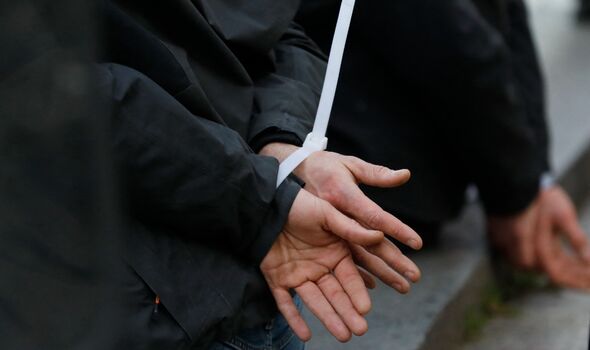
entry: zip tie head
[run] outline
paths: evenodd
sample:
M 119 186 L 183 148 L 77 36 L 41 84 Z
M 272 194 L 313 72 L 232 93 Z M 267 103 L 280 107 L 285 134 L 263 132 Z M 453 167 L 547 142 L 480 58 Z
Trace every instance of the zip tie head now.
M 308 134 L 305 141 L 302 147 L 313 151 L 323 151 L 327 149 L 327 145 L 328 141 L 327 137 L 324 137 L 318 138 L 312 133 Z

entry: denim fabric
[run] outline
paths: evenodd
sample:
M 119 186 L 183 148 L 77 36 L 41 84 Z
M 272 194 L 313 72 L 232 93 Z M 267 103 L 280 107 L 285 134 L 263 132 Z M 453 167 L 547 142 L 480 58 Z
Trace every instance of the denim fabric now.
M 228 340 L 215 342 L 210 348 L 210 350 L 305 350 L 305 345 L 291 330 L 283 316 L 280 314 L 264 325 L 242 331 L 239 335 L 235 336 Z M 301 312 L 301 303 L 300 298 L 296 296 L 293 301 Z

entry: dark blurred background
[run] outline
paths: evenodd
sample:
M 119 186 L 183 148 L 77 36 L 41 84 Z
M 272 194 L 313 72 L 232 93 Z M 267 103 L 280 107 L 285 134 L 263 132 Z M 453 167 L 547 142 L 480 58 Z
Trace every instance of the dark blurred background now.
M 93 1 L 68 1 L 25 0 L 15 2 L 1 1 L 0 7 L 0 349 L 108 349 L 116 329 L 112 288 L 114 256 L 117 249 L 115 203 L 110 161 L 106 139 L 106 115 L 96 101 L 89 64 L 97 51 L 97 21 Z

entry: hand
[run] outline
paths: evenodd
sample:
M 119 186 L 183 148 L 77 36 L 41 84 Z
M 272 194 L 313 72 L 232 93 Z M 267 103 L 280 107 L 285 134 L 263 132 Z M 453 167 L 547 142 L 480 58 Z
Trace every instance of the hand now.
M 539 198 L 536 198 L 531 205 L 522 212 L 516 215 L 504 217 L 502 216 L 489 216 L 487 220 L 488 233 L 492 244 L 503 253 L 510 263 L 519 268 L 528 270 L 532 270 L 538 266 L 538 262 L 535 247 L 535 240 L 540 203 Z
M 260 267 L 281 312 L 297 336 L 305 341 L 310 340 L 311 332 L 294 305 L 288 289 L 294 289 L 310 310 L 339 341 L 348 341 L 352 334 L 363 335 L 368 327 L 363 315 L 367 314 L 372 306 L 362 277 L 354 264 L 347 241 L 369 246 L 384 239 L 382 232 L 365 229 L 353 220 L 340 213 L 328 203 L 310 194 L 306 190 L 301 190 L 294 202 L 285 227 L 262 262 Z
M 422 241 L 419 235 L 392 215 L 383 210 L 363 193 L 358 186 L 359 183 L 379 187 L 390 187 L 401 186 L 410 179 L 410 172 L 406 170 L 394 171 L 384 167 L 367 163 L 355 157 L 345 156 L 336 153 L 323 151 L 313 153 L 295 169 L 294 174 L 306 183 L 305 189 L 311 193 L 329 202 L 337 209 L 353 218 L 363 225 L 383 232 L 414 249 L 421 249 Z M 266 146 L 261 150 L 260 154 L 274 157 L 282 161 L 299 148 L 293 145 L 273 143 Z
M 506 257 L 516 266 L 525 269 L 537 269 L 547 274 L 553 283 L 565 287 L 590 289 L 590 245 L 587 237 L 579 225 L 574 206 L 566 193 L 559 187 L 543 190 L 526 210 L 519 214 L 511 217 L 488 217 L 488 230 L 492 243 L 503 252 Z M 571 253 L 563 244 L 562 239 L 566 240 L 571 248 Z
M 316 152 L 309 157 L 295 170 L 295 174 L 306 183 L 305 189 L 332 204 L 335 208 L 348 215 L 366 227 L 381 231 L 415 249 L 421 249 L 422 241 L 419 235 L 406 225 L 392 215 L 383 210 L 363 193 L 358 186 L 359 183 L 381 187 L 389 187 L 398 186 L 408 181 L 410 174 L 408 170 L 394 171 L 381 166 L 372 165 L 354 157 L 349 157 L 330 152 Z M 408 281 L 417 282 L 420 277 L 420 269 L 409 259 L 391 242 L 385 240 L 379 244 L 371 247 L 351 246 L 356 261 L 374 275 L 390 286 L 403 293 L 409 292 L 410 287 Z M 281 161 L 298 148 L 291 145 L 273 143 L 262 149 L 261 154 L 273 156 Z M 388 267 L 393 267 L 398 273 L 393 273 Z M 373 285 L 367 277 L 368 286 Z
M 590 290 L 590 243 L 588 237 L 578 223 L 575 207 L 566 193 L 559 186 L 542 191 L 540 198 L 540 204 L 538 224 L 538 234 L 536 240 L 536 251 L 540 266 L 548 275 L 553 282 L 560 286 L 565 287 Z M 564 239 L 571 249 L 566 248 L 563 243 Z

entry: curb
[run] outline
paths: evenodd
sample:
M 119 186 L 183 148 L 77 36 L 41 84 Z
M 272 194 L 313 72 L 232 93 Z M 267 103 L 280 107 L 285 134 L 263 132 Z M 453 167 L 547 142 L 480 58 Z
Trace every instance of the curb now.
M 473 269 L 471 275 L 465 281 L 463 286 L 449 301 L 446 307 L 437 315 L 436 319 L 418 350 L 443 350 L 461 349 L 462 339 L 462 331 L 465 327 L 465 317 L 467 310 L 483 302 L 485 288 L 494 282 L 494 276 L 492 269 L 492 264 L 487 250 L 484 249 L 477 267 Z M 558 182 L 571 197 L 577 208 L 590 197 L 590 139 L 569 167 L 558 176 Z

